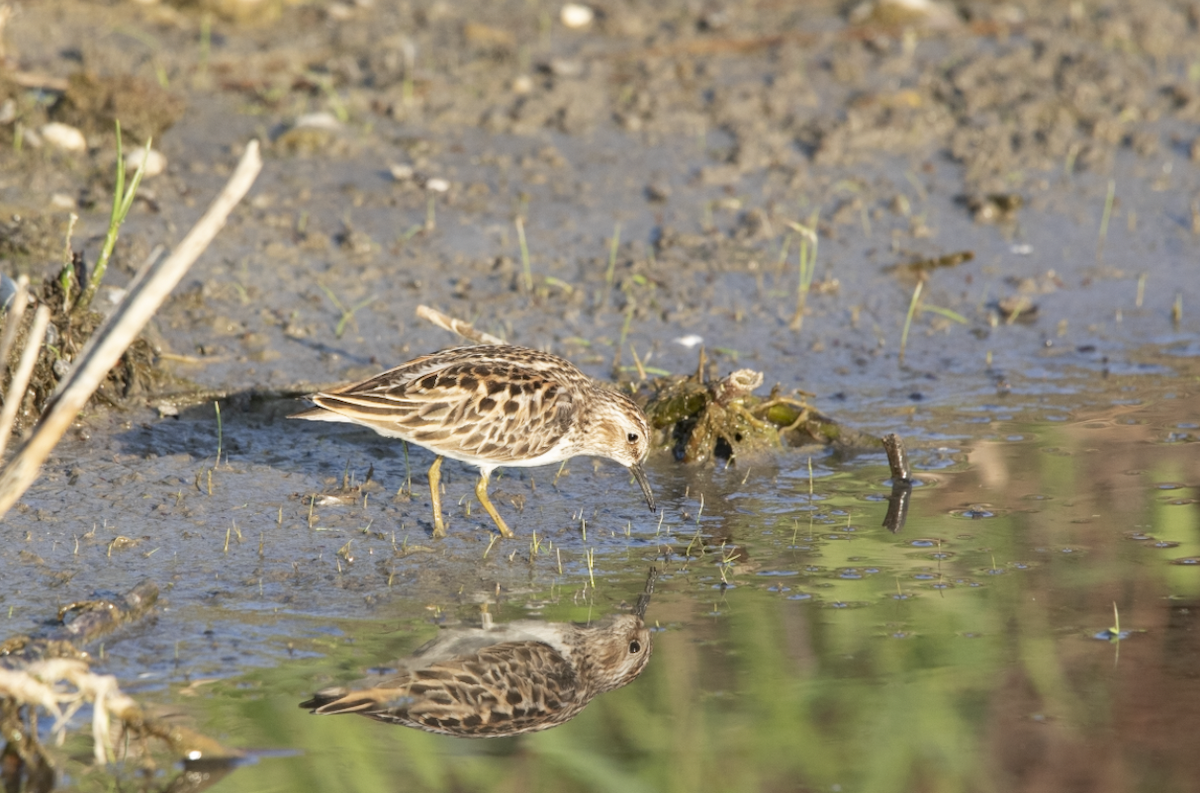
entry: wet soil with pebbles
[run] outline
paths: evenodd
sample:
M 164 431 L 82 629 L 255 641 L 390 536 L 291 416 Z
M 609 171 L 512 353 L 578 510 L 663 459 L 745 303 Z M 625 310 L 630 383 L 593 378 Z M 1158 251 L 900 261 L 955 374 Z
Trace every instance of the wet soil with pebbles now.
M 146 335 L 179 385 L 122 410 L 84 413 L 20 506 L 3 521 L 4 609 L 14 632 L 41 618 L 47 598 L 69 602 L 149 577 L 161 583 L 170 613 L 114 668 L 132 674 L 142 659 L 163 658 L 161 676 L 234 674 L 248 665 L 275 663 L 314 620 L 338 621 L 399 601 L 444 607 L 588 582 L 589 547 L 610 576 L 597 589 L 614 604 L 644 576 L 643 563 L 687 544 L 663 536 L 750 492 L 784 510 L 799 489 L 778 489 L 802 465 L 783 451 L 753 475 L 678 464 L 664 449 L 648 465 L 666 517 L 649 515 L 623 470 L 579 458 L 565 470 L 510 471 L 493 484 L 493 499 L 520 536 L 548 539 L 559 555 L 533 553 L 523 540 L 489 547 L 486 516 L 470 499 L 474 470 L 446 464 L 450 539 L 431 541 L 424 472 L 432 458 L 357 429 L 295 425 L 282 419 L 299 404 L 269 394 L 361 377 L 456 341 L 414 315 L 426 303 L 516 343 L 556 351 L 598 378 L 693 372 L 701 343 L 721 374 L 750 367 L 787 393 L 801 388 L 819 410 L 867 433 L 902 432 L 918 466 L 954 465 L 989 418 L 1042 421 L 1164 389 L 1183 400 L 1200 376 L 1200 56 L 1200 2 L 957 2 L 912 15 L 885 4 L 848 9 L 831 3 L 598 3 L 587 27 L 564 26 L 559 5 L 541 2 L 44 2 L 11 4 L 0 72 L 0 258 L 8 275 L 56 273 L 68 211 L 81 215 L 73 243 L 93 260 L 105 227 L 115 152 L 112 119 L 121 119 L 128 148 L 151 137 L 167 168 L 143 183 L 99 303 L 110 302 L 145 258 L 177 241 L 200 214 L 251 137 L 264 141 L 268 162 L 248 199 L 154 320 Z M 820 239 L 812 286 L 797 322 L 798 257 L 808 227 Z M 81 130 L 86 150 L 57 149 L 51 121 Z M 901 333 L 918 280 L 921 300 L 900 361 Z M 186 391 L 224 396 L 219 425 L 210 399 L 189 405 Z

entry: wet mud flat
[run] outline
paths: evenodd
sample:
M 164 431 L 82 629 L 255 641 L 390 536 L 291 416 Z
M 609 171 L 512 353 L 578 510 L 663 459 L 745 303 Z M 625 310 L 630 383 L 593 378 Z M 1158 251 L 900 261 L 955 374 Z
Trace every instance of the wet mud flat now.
M 163 595 L 154 623 L 106 642 L 104 665 L 138 695 L 188 703 L 195 680 L 222 680 L 192 713 L 241 745 L 302 746 L 319 757 L 316 726 L 272 740 L 269 727 L 305 717 L 291 701 L 419 645 L 433 625 L 477 620 L 483 601 L 503 618 L 594 619 L 629 607 L 650 563 L 663 567 L 659 656 L 740 679 L 736 657 L 763 636 L 784 637 L 753 655 L 816 671 L 818 684 L 787 676 L 781 690 L 812 693 L 830 680 L 841 648 L 873 637 L 923 634 L 937 658 L 968 658 L 951 635 L 985 633 L 1016 599 L 1018 565 L 1041 558 L 1039 586 L 1067 585 L 1057 630 L 1101 632 L 1117 598 L 1123 620 L 1149 632 L 1131 656 L 1164 671 L 1164 689 L 1185 685 L 1146 646 L 1191 630 L 1177 603 L 1189 603 L 1194 509 L 1152 495 L 1192 500 L 1198 472 L 1187 454 L 1133 462 L 1138 449 L 1186 449 L 1195 439 L 1200 171 L 1195 4 L 970 4 L 906 21 L 818 4 L 714 7 L 603 5 L 587 28 L 570 29 L 552 4 L 266 4 L 266 18 L 239 18 L 236 5 L 43 3 L 24 6 L 6 24 L 0 139 L 1 254 L 7 274 L 54 277 L 70 210 L 80 214 L 74 244 L 93 260 L 106 219 L 116 113 L 133 145 L 151 134 L 168 167 L 145 182 L 120 240 L 99 308 L 157 246 L 171 246 L 201 211 L 251 136 L 263 139 L 269 159 L 253 193 L 146 333 L 172 383 L 118 410 L 86 411 L 18 509 L 5 518 L 3 611 L 12 634 L 46 620 L 48 599 L 65 604 L 154 579 Z M 493 544 L 467 466 L 445 466 L 450 537 L 430 539 L 426 454 L 351 428 L 294 426 L 282 418 L 301 405 L 274 395 L 369 375 L 456 340 L 414 316 L 429 303 L 516 343 L 553 350 L 602 380 L 690 374 L 702 344 L 719 377 L 745 367 L 765 373 L 761 397 L 777 383 L 859 432 L 904 434 L 930 488 L 913 492 L 918 515 L 940 527 L 890 537 L 878 529 L 888 490 L 882 452 L 773 451 L 735 464 L 681 465 L 666 447 L 648 465 L 663 513 L 650 517 L 623 469 L 577 458 L 564 470 L 505 471 L 492 493 L 520 539 Z M 1055 433 L 1121 433 L 1127 418 L 1146 438 L 1100 443 L 1136 485 L 1123 503 L 1102 501 L 1094 514 L 1125 514 L 1125 527 L 1066 510 L 1060 523 L 979 533 L 928 570 L 897 549 L 917 540 L 953 545 L 956 521 L 1016 520 L 1014 502 L 1052 490 L 1058 502 L 1104 489 L 1095 471 L 1061 483 L 1079 449 Z M 961 628 L 931 603 L 949 580 L 956 605 L 988 590 Z M 85 151 L 60 151 L 41 133 L 52 120 L 83 131 Z M 1066 466 L 1034 468 L 1048 484 L 1017 487 L 1005 456 Z M 1124 549 L 1174 541 L 1144 579 Z M 857 532 L 809 530 L 811 516 L 861 530 L 868 552 L 836 554 Z M 639 684 L 671 701 L 676 683 L 652 664 Z M 834 784 L 840 776 L 805 761 L 778 774 Z M 1127 598 L 1085 582 L 1106 573 L 1135 585 Z M 1083 664 L 1093 645 L 1062 639 L 1061 662 Z M 614 692 L 611 714 L 636 713 L 636 693 Z M 822 692 L 855 717 L 851 692 L 832 683 Z M 1057 702 L 1058 724 L 1079 727 L 1078 702 Z M 984 487 L 986 500 L 936 478 L 939 471 Z M 689 715 L 663 706 L 657 726 L 669 732 Z M 1032 669 L 1000 669 L 1045 696 Z M 716 687 L 760 702 L 739 682 Z M 1162 738 L 1166 768 L 1184 762 Z M 373 748 L 384 738 L 345 727 Z M 920 287 L 900 362 L 905 319 Z M 425 787 L 454 778 L 429 771 Z M 653 774 L 625 758 L 628 774 Z

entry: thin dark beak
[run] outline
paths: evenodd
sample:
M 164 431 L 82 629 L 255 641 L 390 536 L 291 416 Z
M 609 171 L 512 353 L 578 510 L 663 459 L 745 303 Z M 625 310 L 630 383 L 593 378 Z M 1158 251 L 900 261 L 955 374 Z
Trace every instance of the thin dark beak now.
M 654 498 L 647 478 L 641 463 L 636 463 L 630 466 L 630 470 L 642 489 L 648 506 L 651 512 L 656 512 L 656 508 Z

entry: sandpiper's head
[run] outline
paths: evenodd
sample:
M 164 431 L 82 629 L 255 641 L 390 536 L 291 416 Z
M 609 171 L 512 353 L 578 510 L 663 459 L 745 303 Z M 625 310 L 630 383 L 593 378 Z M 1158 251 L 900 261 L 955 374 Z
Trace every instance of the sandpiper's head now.
M 654 498 L 642 466 L 650 447 L 650 426 L 641 408 L 627 396 L 610 390 L 598 388 L 593 412 L 587 419 L 584 453 L 611 459 L 630 469 L 642 488 L 649 508 L 655 512 Z

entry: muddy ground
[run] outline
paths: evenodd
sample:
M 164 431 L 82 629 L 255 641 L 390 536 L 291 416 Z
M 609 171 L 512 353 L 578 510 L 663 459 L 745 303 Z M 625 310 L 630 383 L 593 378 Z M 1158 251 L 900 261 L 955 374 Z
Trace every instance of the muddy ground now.
M 166 585 L 172 618 L 136 644 L 142 660 L 174 656 L 159 675 L 233 674 L 246 664 L 273 663 L 289 648 L 287 619 L 338 619 L 398 598 L 443 606 L 587 579 L 583 545 L 597 545 L 624 598 L 662 550 L 662 529 L 619 469 L 578 459 L 560 480 L 550 470 L 508 474 L 493 488 L 518 533 L 550 537 L 566 558 L 566 573 L 503 545 L 484 558 L 490 535 L 468 499 L 473 471 L 447 465 L 451 539 L 430 542 L 424 451 L 403 452 L 369 433 L 283 422 L 299 403 L 269 394 L 364 376 L 455 341 L 414 315 L 426 303 L 515 342 L 564 354 L 593 376 L 638 379 L 634 356 L 652 373 L 693 371 L 700 342 L 722 372 L 749 366 L 860 431 L 903 433 L 926 470 L 955 466 L 990 421 L 1061 421 L 1083 408 L 1162 395 L 1188 403 L 1200 374 L 1200 2 L 961 2 L 899 20 L 885 8 L 814 3 L 594 3 L 595 20 L 580 30 L 563 25 L 558 4 L 539 2 L 66 2 L 10 3 L 0 75 L 0 254 L 6 274 L 46 278 L 57 272 L 68 211 L 81 215 L 74 242 L 93 261 L 106 223 L 118 116 L 129 148 L 151 137 L 168 165 L 142 186 L 100 301 L 111 301 L 141 262 L 187 233 L 252 137 L 263 141 L 268 161 L 248 199 L 146 331 L 176 386 L 138 395 L 125 411 L 88 411 L 1 531 L 10 627 L 26 631 L 47 598 L 66 602 L 150 576 Z M 718 534 L 748 492 L 784 509 L 807 475 L 785 454 L 742 469 L 682 468 L 663 450 L 649 463 L 669 530 Z M 805 236 L 796 225 L 817 229 L 815 280 L 797 322 L 798 254 Z M 81 129 L 87 149 L 62 152 L 44 132 L 51 120 Z M 372 478 L 347 504 L 310 508 L 312 494 Z M 921 302 L 900 361 L 900 338 L 914 289 L 923 278 Z M 881 466 L 881 452 L 850 452 Z M 220 435 L 211 402 L 222 395 Z
M 85 155 L 17 143 L 5 146 L 3 200 L 13 215 L 4 253 L 11 269 L 42 277 L 62 247 L 63 202 L 78 206 L 85 252 L 102 231 L 113 157 L 112 117 L 120 114 L 134 143 L 153 133 L 169 168 L 147 182 L 118 254 L 125 272 L 187 230 L 250 136 L 268 140 L 271 159 L 249 202 L 161 314 L 153 333 L 179 375 L 205 386 L 246 389 L 349 378 L 447 343 L 447 335 L 413 318 L 422 301 L 520 342 L 556 350 L 603 375 L 628 318 L 628 341 L 657 368 L 690 369 L 696 353 L 672 341 L 693 334 L 767 372 L 768 380 L 838 398 L 848 410 L 897 408 L 916 391 L 927 399 L 989 392 L 1000 377 L 1020 391 L 1032 360 L 1053 360 L 1045 375 L 1068 366 L 1121 368 L 1140 344 L 1188 344 L 1190 324 L 1171 323 L 1172 305 L 1195 306 L 1200 96 L 1193 45 L 1199 11 L 1194 4 L 962 4 L 950 17 L 904 27 L 849 22 L 828 5 L 600 6 L 594 24 L 580 31 L 563 28 L 557 6 L 530 4 L 292 4 L 241 22 L 202 5 L 49 3 L 18 5 L 4 35 L 10 72 L 42 91 L 7 82 L 14 114 L 1 131 L 9 141 L 53 118 L 82 127 L 89 140 Z M 967 327 L 924 313 L 903 368 L 896 367 L 899 334 L 914 282 L 902 264 L 963 251 L 974 260 L 930 273 L 923 300 L 966 317 Z M 814 292 L 801 332 L 794 331 L 797 242 L 789 225 L 817 214 L 821 241 Z M 525 219 L 533 290 L 527 293 L 514 219 Z M 1022 295 L 1036 306 L 1009 327 L 999 306 Z M 619 223 L 621 245 L 609 278 L 609 241 Z M 291 128 L 311 113 L 328 113 L 316 127 Z M 1024 201 L 1018 210 L 987 199 L 997 193 Z

